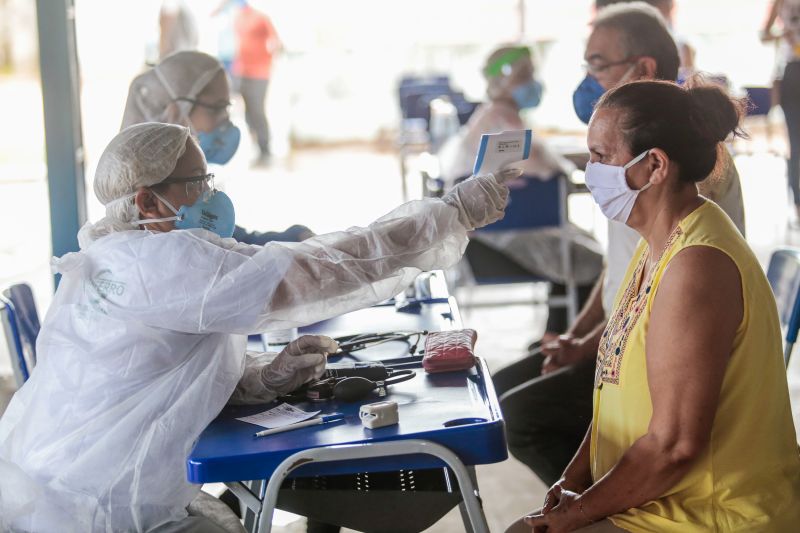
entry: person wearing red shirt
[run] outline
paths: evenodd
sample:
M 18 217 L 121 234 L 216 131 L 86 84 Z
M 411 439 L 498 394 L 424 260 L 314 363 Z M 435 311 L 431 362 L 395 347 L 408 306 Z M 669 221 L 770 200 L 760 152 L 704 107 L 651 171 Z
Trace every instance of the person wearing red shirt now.
M 281 45 L 276 31 L 269 18 L 263 13 L 255 9 L 245 1 L 236 16 L 235 29 L 238 39 L 238 48 L 233 67 L 233 74 L 237 78 L 239 91 L 244 100 L 246 122 L 251 135 L 258 144 L 259 153 L 255 161 L 256 164 L 266 164 L 271 156 L 269 131 L 265 108 L 266 95 L 274 58 Z

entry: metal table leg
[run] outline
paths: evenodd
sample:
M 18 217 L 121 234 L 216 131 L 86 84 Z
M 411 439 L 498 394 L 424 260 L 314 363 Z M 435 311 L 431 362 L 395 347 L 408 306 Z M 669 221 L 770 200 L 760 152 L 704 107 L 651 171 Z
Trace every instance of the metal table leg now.
M 468 515 L 466 506 L 464 500 L 459 504 L 459 508 L 465 527 L 465 533 L 475 533 L 471 526 Z M 479 492 L 477 489 L 478 485 L 477 480 L 477 475 L 474 466 L 469 466 L 467 469 L 468 474 L 474 485 L 475 489 L 475 493 L 482 510 L 482 502 L 480 498 Z
M 274 511 L 281 485 L 292 471 L 306 464 L 316 462 L 326 462 L 416 454 L 425 454 L 440 458 L 454 473 L 459 485 L 463 502 L 465 526 L 473 533 L 490 533 L 478 496 L 477 486 L 467 468 L 453 452 L 444 446 L 428 441 L 412 439 L 405 440 L 314 448 L 297 452 L 286 459 L 277 467 L 268 481 L 265 494 L 261 502 L 257 532 L 262 533 L 270 533 Z M 254 503 L 251 498 L 245 495 L 250 503 Z

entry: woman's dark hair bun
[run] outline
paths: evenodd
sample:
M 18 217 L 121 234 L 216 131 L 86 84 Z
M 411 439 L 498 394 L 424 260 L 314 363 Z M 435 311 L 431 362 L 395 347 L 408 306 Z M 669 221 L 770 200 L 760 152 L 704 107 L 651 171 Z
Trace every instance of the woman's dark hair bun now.
M 619 121 L 623 136 L 632 154 L 638 154 L 650 148 L 661 148 L 680 167 L 680 179 L 689 182 L 698 182 L 707 178 L 716 167 L 719 144 L 733 134 L 739 136 L 745 136 L 738 125 L 745 112 L 745 100 L 732 98 L 719 85 L 703 82 L 702 78 L 694 77 L 683 86 L 668 81 L 635 81 L 620 86 L 605 93 L 598 103 L 596 109 L 615 108 L 624 111 Z
M 716 85 L 702 82 L 691 79 L 687 85 L 687 92 L 692 106 L 691 120 L 698 135 L 704 138 L 709 142 L 723 142 L 732 134 L 739 136 L 745 135 L 738 126 L 746 112 L 746 100 L 733 98 Z

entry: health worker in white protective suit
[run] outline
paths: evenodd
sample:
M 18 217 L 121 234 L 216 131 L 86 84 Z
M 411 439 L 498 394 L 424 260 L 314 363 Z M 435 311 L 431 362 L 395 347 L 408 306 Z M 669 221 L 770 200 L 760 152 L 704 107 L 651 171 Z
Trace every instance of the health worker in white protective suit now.
M 31 377 L 15 395 L 0 422 L 0 530 L 44 532 L 220 531 L 205 518 L 187 515 L 187 507 L 201 490 L 186 481 L 185 460 L 199 434 L 228 401 L 264 403 L 322 375 L 326 354 L 337 348 L 327 337 L 301 337 L 269 363 L 246 357 L 247 333 L 287 328 L 322 320 L 387 299 L 404 289 L 421 271 L 448 267 L 458 260 L 466 245 L 468 231 L 502 218 L 508 190 L 491 175 L 468 180 L 443 198 L 406 203 L 367 227 L 317 236 L 300 243 L 239 244 L 231 238 L 234 207 L 223 193 L 213 193 L 202 152 L 186 127 L 148 122 L 126 128 L 113 139 L 100 158 L 94 182 L 95 195 L 106 207 L 106 217 L 80 230 L 81 250 L 53 260 L 54 270 L 63 276 L 37 340 L 38 364 Z

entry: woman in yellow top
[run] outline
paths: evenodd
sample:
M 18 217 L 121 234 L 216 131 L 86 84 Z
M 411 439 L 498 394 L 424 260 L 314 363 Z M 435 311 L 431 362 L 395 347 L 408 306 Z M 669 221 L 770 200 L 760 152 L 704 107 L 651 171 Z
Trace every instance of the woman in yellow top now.
M 738 130 L 742 106 L 715 87 L 683 88 L 671 83 L 648 81 L 627 84 L 607 93 L 597 105 L 587 136 L 592 159 L 586 174 L 587 185 L 604 214 L 637 230 L 643 237 L 618 294 L 597 357 L 593 420 L 584 442 L 563 475 L 549 491 L 543 509 L 511 527 L 515 531 L 533 531 L 731 532 L 738 531 L 779 532 L 800 531 L 800 457 L 790 407 L 777 312 L 771 290 L 754 254 L 720 207 L 699 195 L 696 186 L 715 166 L 721 141 Z

